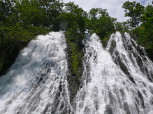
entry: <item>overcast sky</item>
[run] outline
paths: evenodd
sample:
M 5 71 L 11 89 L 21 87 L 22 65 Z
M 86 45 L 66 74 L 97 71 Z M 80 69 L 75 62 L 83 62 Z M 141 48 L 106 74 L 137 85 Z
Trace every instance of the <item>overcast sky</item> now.
M 128 0 L 62 0 L 64 1 L 62 2 L 66 2 L 64 3 L 71 1 L 72 3 L 72 1 L 76 4 L 83 8 L 84 10 L 88 11 L 92 8 L 97 8 L 108 9 L 106 10 L 110 13 L 108 14 L 113 17 L 118 19 L 118 21 L 125 21 L 127 18 L 124 17 L 124 9 L 122 9 L 122 4 L 126 1 Z M 129 0 L 130 1 L 136 1 L 142 4 L 142 5 L 146 5 L 151 4 L 152 0 Z

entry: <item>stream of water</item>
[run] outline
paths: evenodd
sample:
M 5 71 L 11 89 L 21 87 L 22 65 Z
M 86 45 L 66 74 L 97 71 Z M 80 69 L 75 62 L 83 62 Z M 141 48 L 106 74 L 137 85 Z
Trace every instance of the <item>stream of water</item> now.
M 124 33 L 122 36 L 119 32 L 112 34 L 106 48 L 103 48 L 102 44 L 98 36 L 94 34 L 86 38 L 83 43 L 85 47 L 84 50 L 84 56 L 82 61 L 84 70 L 81 79 L 81 84 L 79 89 L 73 101 L 70 103 L 70 97 L 71 91 L 69 91 L 69 83 L 67 80 L 68 73 L 69 73 L 66 49 L 67 47 L 64 34 L 63 32 L 52 32 L 47 35 L 43 36 L 43 35 L 38 36 L 36 40 L 32 40 L 26 48 L 22 50 L 15 62 L 6 74 L 0 78 L 0 114 L 153 114 L 153 65 L 152 61 L 148 58 L 146 53 L 143 47 L 138 46 L 128 33 Z

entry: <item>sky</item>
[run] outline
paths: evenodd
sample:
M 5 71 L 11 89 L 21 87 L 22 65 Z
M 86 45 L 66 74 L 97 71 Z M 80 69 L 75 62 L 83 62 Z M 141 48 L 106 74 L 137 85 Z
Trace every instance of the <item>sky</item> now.
M 64 1 L 62 2 L 68 3 L 66 2 L 71 2 L 69 1 L 76 3 L 74 4 L 80 5 L 78 6 L 82 8 L 87 11 L 88 11 L 92 8 L 98 8 L 107 9 L 108 12 L 111 17 L 117 18 L 118 21 L 122 22 L 128 19 L 124 16 L 124 9 L 122 8 L 122 4 L 126 1 L 128 0 L 62 0 Z M 130 1 L 135 1 L 140 3 L 145 6 L 149 4 L 151 4 L 152 0 L 129 0 Z

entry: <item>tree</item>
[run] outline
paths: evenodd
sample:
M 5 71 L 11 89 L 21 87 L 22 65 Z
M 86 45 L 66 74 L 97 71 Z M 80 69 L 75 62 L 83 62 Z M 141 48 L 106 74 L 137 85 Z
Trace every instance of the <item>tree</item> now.
M 63 3 L 58 0 L 39 0 L 41 8 L 45 10 L 45 13 L 44 13 L 46 16 L 45 22 L 46 22 L 45 26 L 47 26 L 51 28 L 51 30 L 58 31 L 59 29 L 59 24 L 57 20 L 58 16 L 62 13 L 63 13 Z
M 87 13 L 81 8 L 77 5 L 76 5 L 72 2 L 70 2 L 66 4 L 65 4 L 64 8 L 65 6 L 64 12 L 59 15 L 58 20 L 60 24 L 60 28 L 63 30 L 68 30 L 69 28 L 73 28 L 75 29 L 77 33 L 84 34 L 86 26 L 86 22 L 85 21 L 87 17 Z
M 153 6 L 151 5 L 147 5 L 149 6 L 146 6 L 145 10 L 142 16 L 142 20 L 143 24 L 148 25 L 153 25 Z
M 92 8 L 89 13 L 88 16 L 89 14 L 88 18 L 89 16 L 88 27 L 89 31 L 93 31 L 91 32 L 95 33 L 101 37 L 99 38 L 103 38 L 114 32 L 115 28 L 114 30 L 114 23 L 115 19 L 110 17 L 108 14 L 108 13 L 105 9 L 97 8 Z
M 117 31 L 124 32 L 129 30 L 129 27 L 128 22 L 124 21 L 126 22 L 119 22 L 115 21 L 114 25 L 115 27 L 116 32 Z
M 29 25 L 36 26 L 40 26 L 45 25 L 45 10 L 41 8 L 40 4 L 37 0 L 33 0 L 29 1 L 30 0 L 25 0 L 21 2 L 16 2 L 15 9 L 16 14 L 18 18 L 18 22 L 25 26 Z
M 144 32 L 145 35 L 145 38 L 147 42 L 144 43 L 146 44 L 147 43 L 146 47 L 152 49 L 153 49 L 153 6 L 151 5 L 147 5 L 149 6 L 146 6 L 144 14 L 142 16 L 142 27 L 143 25 L 145 29 L 144 30 L 145 34 Z
M 98 8 L 92 8 L 89 13 L 89 18 L 93 20 L 99 19 L 100 17 L 104 16 L 108 17 L 109 16 L 107 10 L 106 9 Z
M 13 13 L 13 10 L 12 5 L 10 0 L 2 0 L 4 1 L 1 0 L 0 3 L 0 24 L 6 24 L 6 18 Z
M 140 3 L 136 3 L 135 1 L 132 2 L 128 1 L 124 3 L 122 7 L 123 7 L 125 11 L 125 15 L 126 17 L 130 17 L 129 22 L 132 28 L 133 27 L 138 27 L 141 21 L 141 16 L 144 12 L 144 5 L 143 7 Z

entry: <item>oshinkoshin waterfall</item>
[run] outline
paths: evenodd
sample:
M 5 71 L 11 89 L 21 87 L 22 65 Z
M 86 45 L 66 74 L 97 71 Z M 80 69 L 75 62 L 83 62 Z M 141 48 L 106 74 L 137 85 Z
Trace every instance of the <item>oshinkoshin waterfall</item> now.
M 153 114 L 153 65 L 152 61 L 148 58 L 146 53 L 143 47 L 138 46 L 128 33 L 124 33 L 122 36 L 119 32 L 112 34 L 106 48 L 103 48 L 102 44 L 100 40 L 96 34 L 89 36 L 83 41 L 84 47 L 84 56 L 82 60 L 84 70 L 81 79 L 81 85 L 73 101 L 70 101 L 70 97 L 71 91 L 69 91 L 69 83 L 67 79 L 69 73 L 67 55 L 68 55 L 66 51 L 67 47 L 65 37 L 63 32 L 52 32 L 47 35 L 43 36 L 43 35 L 38 36 L 36 40 L 32 40 L 26 48 L 22 50 L 15 62 L 6 74 L 0 78 L 0 114 Z

